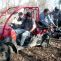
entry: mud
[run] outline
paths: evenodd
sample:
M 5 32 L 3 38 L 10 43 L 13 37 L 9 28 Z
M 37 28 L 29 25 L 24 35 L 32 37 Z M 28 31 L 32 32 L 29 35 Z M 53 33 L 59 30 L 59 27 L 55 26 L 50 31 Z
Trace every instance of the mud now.
M 15 54 L 15 53 L 11 55 L 11 61 L 61 61 L 61 40 L 56 40 L 58 39 L 54 40 L 56 39 L 51 39 L 50 42 L 50 46 L 46 47 L 40 47 L 42 46 L 37 47 L 27 48 L 24 49 L 19 51 L 18 54 Z

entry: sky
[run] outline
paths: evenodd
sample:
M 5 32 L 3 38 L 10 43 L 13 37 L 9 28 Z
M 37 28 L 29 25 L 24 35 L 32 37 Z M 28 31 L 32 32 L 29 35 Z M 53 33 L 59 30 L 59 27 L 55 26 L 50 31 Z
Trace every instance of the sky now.
M 59 7 L 58 2 L 60 1 L 58 0 L 46 0 L 48 8 L 51 10 L 55 8 L 56 7 L 60 8 Z
M 29 0 L 0 0 L 0 9 L 6 7 L 7 3 L 10 2 L 9 5 L 14 5 L 14 3 L 15 3 L 15 6 L 19 5 L 20 4 L 20 5 L 24 5 L 25 3 L 29 2 Z M 57 4 L 59 0 L 46 0 L 47 4 L 48 4 L 48 8 L 52 9 L 52 8 L 54 8 L 55 6 L 59 6 Z M 19 1 L 21 1 L 21 4 L 20 3 Z M 15 1 L 15 2 L 14 2 Z
M 9 1 L 9 6 L 12 5 L 16 4 L 15 5 L 15 6 L 20 5 L 18 4 L 22 5 L 25 3 L 29 2 L 29 0 L 0 0 L 0 9 L 6 7 L 6 6 Z M 20 3 L 19 1 L 21 1 L 21 4 Z M 15 1 L 15 2 L 14 3 L 14 1 Z

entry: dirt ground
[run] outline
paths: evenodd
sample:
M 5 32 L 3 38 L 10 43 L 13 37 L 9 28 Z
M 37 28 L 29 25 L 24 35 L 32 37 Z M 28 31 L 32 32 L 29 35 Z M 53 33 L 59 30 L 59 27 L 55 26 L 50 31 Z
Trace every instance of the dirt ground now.
M 57 40 L 51 40 L 50 42 L 50 46 L 48 47 L 37 47 L 27 48 L 19 51 L 18 54 L 12 54 L 11 59 L 11 61 L 61 61 L 61 41 L 56 39 Z

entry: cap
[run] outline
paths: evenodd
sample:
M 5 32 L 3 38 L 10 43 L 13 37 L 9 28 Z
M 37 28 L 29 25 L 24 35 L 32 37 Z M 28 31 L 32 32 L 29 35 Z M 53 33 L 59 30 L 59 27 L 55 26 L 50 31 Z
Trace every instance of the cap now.
M 28 11 L 25 15 L 29 17 L 31 17 L 33 15 L 29 12 Z

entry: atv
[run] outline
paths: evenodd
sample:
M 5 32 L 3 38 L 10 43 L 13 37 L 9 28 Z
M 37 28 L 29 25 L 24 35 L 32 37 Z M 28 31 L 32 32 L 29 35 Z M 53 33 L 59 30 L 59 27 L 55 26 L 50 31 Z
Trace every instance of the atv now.
M 17 53 L 17 47 L 19 45 L 19 41 L 21 41 L 21 35 L 19 35 L 17 36 L 17 33 L 15 32 L 15 29 L 19 28 L 19 25 L 16 24 L 12 24 L 12 21 L 13 21 L 14 17 L 17 19 L 18 18 L 18 12 L 20 12 L 21 9 L 24 9 L 25 10 L 24 13 L 27 11 L 30 11 L 32 13 L 32 18 L 34 18 L 36 23 L 38 23 L 39 20 L 39 8 L 38 7 L 20 7 L 20 6 L 17 6 L 17 7 L 11 7 L 11 8 L 9 8 L 3 11 L 2 14 L 0 16 L 1 25 L 0 25 L 0 44 L 1 46 L 0 46 L 1 47 L 0 49 L 2 54 L 2 49 L 5 54 L 5 57 L 6 57 L 6 61 L 10 61 L 10 56 L 11 56 L 11 49 L 10 49 L 10 46 L 11 46 L 14 52 Z M 49 43 L 49 35 L 48 35 L 48 29 L 47 28 L 40 27 L 37 25 L 37 28 L 33 32 L 32 34 L 31 37 L 28 37 L 25 41 L 23 47 L 26 47 L 27 48 L 27 47 L 40 46 L 42 45 L 42 46 L 46 46 Z M 4 49 L 3 46 L 5 46 Z M 45 42 L 45 43 L 42 43 Z M 7 19 L 5 20 L 5 19 Z M 16 44 L 17 43 L 17 44 Z M 47 43 L 47 44 L 46 43 Z

